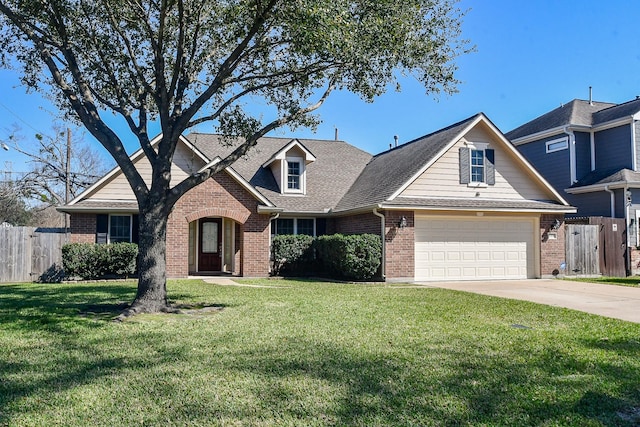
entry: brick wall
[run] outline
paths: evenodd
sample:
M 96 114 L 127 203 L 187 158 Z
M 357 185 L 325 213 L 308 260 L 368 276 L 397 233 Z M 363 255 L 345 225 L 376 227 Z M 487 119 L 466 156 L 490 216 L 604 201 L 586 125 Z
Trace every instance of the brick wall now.
M 340 233 L 341 234 L 375 234 L 380 235 L 381 225 L 381 219 L 372 213 L 366 213 L 352 216 L 335 218 L 335 220 L 331 222 L 331 228 L 328 223 L 327 230 L 330 234 Z
M 270 244 L 269 227 L 269 215 L 261 215 L 257 213 L 258 201 L 226 173 L 221 172 L 206 182 L 189 191 L 178 201 L 169 217 L 167 229 L 167 277 L 188 277 L 189 223 L 204 217 L 226 217 L 235 221 L 235 243 L 234 264 L 232 274 L 259 277 L 269 276 L 269 248 Z M 72 242 L 96 243 L 96 214 L 73 214 L 70 221 Z
M 167 277 L 186 277 L 188 273 L 188 223 L 207 216 L 225 217 L 233 219 L 240 227 L 236 226 L 236 252 L 234 256 L 234 275 L 262 277 L 269 275 L 269 215 L 261 215 L 257 213 L 258 201 L 226 173 L 221 172 L 206 182 L 189 191 L 177 203 L 169 218 L 167 234 Z
M 89 214 L 75 213 L 70 216 L 70 226 L 71 232 L 70 241 L 73 243 L 96 243 L 96 214 Z
M 414 216 L 412 211 L 384 211 L 385 219 L 385 275 L 387 279 L 414 278 Z M 328 224 L 328 232 L 332 233 L 353 234 L 367 233 L 380 235 L 381 229 L 381 219 L 372 213 L 368 213 L 353 216 L 336 218 Z M 407 226 L 403 228 L 397 227 L 402 216 L 407 219 Z
M 540 221 L 540 240 L 541 238 L 540 271 L 541 277 L 554 277 L 561 273 L 559 265 L 565 261 L 565 238 L 564 215 L 560 214 L 546 214 L 541 216 Z M 551 230 L 556 218 L 560 223 L 560 227 L 556 230 Z M 550 238 L 554 233 L 556 234 L 556 239 Z
M 387 279 L 397 279 L 404 278 L 413 279 L 415 275 L 415 239 L 414 212 L 410 211 L 386 211 L 385 217 L 386 275 Z M 402 217 L 406 218 L 406 227 L 400 228 L 399 224 Z
M 630 255 L 630 264 L 629 268 L 631 276 L 632 275 L 639 275 L 640 273 L 640 252 L 637 248 L 632 246 L 633 247 L 629 247 Z

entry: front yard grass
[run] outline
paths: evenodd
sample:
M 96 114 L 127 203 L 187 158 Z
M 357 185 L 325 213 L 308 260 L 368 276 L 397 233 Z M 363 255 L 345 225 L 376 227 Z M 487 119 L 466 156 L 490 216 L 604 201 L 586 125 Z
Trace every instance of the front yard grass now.
M 169 282 L 168 287 L 172 302 L 210 310 L 196 310 L 183 314 L 141 315 L 121 323 L 111 321 L 136 292 L 134 283 L 0 285 L 0 426 L 84 425 L 359 426 L 631 426 L 640 424 L 640 325 L 558 308 L 432 288 L 271 280 L 244 282 L 253 286 L 217 286 L 194 280 Z
M 609 284 L 625 286 L 632 287 L 640 287 L 640 277 L 636 276 L 631 276 L 623 278 L 617 277 L 611 277 L 603 276 L 605 277 L 585 278 L 564 278 L 564 280 L 583 282 Z

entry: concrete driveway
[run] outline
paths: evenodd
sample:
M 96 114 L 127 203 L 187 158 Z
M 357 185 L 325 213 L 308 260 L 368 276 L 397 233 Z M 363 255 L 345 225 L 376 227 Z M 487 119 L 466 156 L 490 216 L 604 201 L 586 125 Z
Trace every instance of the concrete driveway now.
M 558 280 L 537 279 L 536 280 L 496 281 L 444 282 L 426 282 L 420 283 L 423 285 L 475 293 L 513 299 L 529 301 L 554 306 L 561 307 L 633 322 L 640 323 L 640 288 Z

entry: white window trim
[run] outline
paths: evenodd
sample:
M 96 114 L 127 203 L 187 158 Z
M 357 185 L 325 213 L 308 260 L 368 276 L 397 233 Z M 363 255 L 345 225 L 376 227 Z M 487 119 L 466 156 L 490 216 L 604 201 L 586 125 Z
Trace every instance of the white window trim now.
M 305 181 L 306 173 L 305 162 L 303 158 L 299 157 L 286 157 L 284 164 L 283 171 L 284 178 L 282 187 L 283 193 L 300 194 L 306 194 L 306 185 Z M 289 162 L 295 162 L 299 163 L 300 167 L 300 189 L 290 189 L 288 186 L 288 168 Z
M 467 142 L 466 145 L 470 149 L 469 156 L 469 176 L 470 181 L 467 185 L 467 187 L 476 188 L 488 188 L 488 184 L 486 182 L 486 161 L 483 167 L 483 177 L 484 181 L 472 181 L 472 169 L 471 150 L 483 151 L 483 159 L 486 159 L 485 151 L 489 148 L 489 143 L 475 142 Z
M 129 241 L 127 242 L 131 243 L 133 238 L 133 215 L 131 214 L 109 214 L 108 226 L 107 235 L 107 243 L 111 243 L 111 221 L 112 217 L 127 217 L 127 215 L 130 219 L 129 224 Z
M 565 150 L 569 148 L 568 137 L 564 137 L 548 141 L 545 142 L 546 153 L 551 153 Z M 562 144 L 563 145 L 558 148 L 549 148 L 553 145 L 558 144 Z

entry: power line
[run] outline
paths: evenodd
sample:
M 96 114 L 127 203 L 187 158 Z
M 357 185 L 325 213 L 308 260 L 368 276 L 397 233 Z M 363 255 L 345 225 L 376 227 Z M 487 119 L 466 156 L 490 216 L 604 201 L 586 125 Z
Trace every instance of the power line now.
M 37 133 L 51 140 L 55 139 L 45 133 L 37 129 L 28 122 L 26 121 L 19 115 L 4 104 L 0 101 L 0 106 L 7 110 L 10 114 L 17 118 L 20 121 L 33 130 Z

